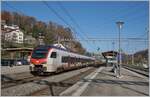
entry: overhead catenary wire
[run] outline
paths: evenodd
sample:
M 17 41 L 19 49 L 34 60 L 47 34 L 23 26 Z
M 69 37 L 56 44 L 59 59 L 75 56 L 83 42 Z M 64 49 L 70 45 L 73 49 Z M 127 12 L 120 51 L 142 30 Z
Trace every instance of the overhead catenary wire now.
M 15 10 L 23 14 L 23 12 L 21 10 L 17 9 L 9 4 L 9 7 L 13 8 Z M 66 23 L 64 24 L 69 25 L 69 27 L 75 30 L 74 28 L 70 26 L 70 24 L 68 24 L 68 22 L 65 19 Z M 102 39 L 101 40 L 100 39 L 95 41 L 108 41 L 108 40 L 106 40 L 105 39 L 104 40 Z M 92 40 L 88 40 L 89 39 L 89 37 L 85 41 L 91 42 Z M 84 38 L 82 36 L 79 36 L 83 38 L 80 39 L 82 42 Z M 139 40 L 139 42 L 146 41 L 146 40 Z M 133 41 L 135 41 L 138 42 L 138 40 L 137 41 L 133 39 Z M 78 24 L 74 23 L 77 26 Z M 77 28 L 80 29 L 80 26 Z M 136 19 L 136 21 L 140 19 Z M 111 39 L 109 41 L 113 41 Z M 81 32 L 84 32 L 84 31 L 81 31 Z M 87 36 L 85 35 L 84 37 Z M 127 14 L 126 16 L 128 16 Z M 137 18 L 139 18 L 139 16 Z M 57 12 L 57 11 L 54 11 Z M 76 31 L 75 31 L 77 33 Z M 7 2 L 6 2 L 7 3 Z M 8 4 L 7 5 L 8 5 Z M 132 10 L 131 10 L 132 11 Z M 59 14 L 58 14 L 59 15 Z M 130 14 L 129 14 L 130 15 Z M 106 19 L 107 20 L 107 19 Z M 76 21 L 75 22 L 76 22 Z M 67 24 L 66 23 L 67 23 Z M 82 30 L 82 29 L 81 30 Z M 76 38 L 77 39 L 77 38 Z M 131 40 L 130 40 L 131 41 Z
M 60 15 L 49 5 L 48 4 L 47 2 L 43 1 L 43 2 L 55 15 L 59 18 L 67 25 L 71 28 L 73 28 L 64 18 Z M 80 35 L 81 39 L 84 39 L 84 36 L 83 38 L 80 34 L 79 37 Z M 76 34 L 78 34 L 77 31 Z M 61 41 L 63 41 L 62 38 Z M 78 40 L 77 37 L 76 39 Z M 75 39 L 74 41 L 76 41 Z M 86 40 L 86 42 L 87 42 L 87 41 Z M 88 42 L 88 44 L 89 44 L 89 43 Z M 91 45 L 91 47 L 92 47 L 92 46 Z
M 86 39 L 82 40 L 84 39 L 78 39 L 81 41 L 118 41 L 118 38 L 104 38 L 106 39 L 102 38 L 104 39 L 98 38 L 91 38 L 89 39 L 84 40 Z M 149 41 L 147 39 L 137 38 L 125 38 L 120 41 L 126 42 L 131 41 L 138 42 L 142 42 Z M 72 39 L 64 39 L 64 41 L 75 41 Z
M 2 2 L 12 9 L 17 11 L 18 12 L 22 15 L 24 15 L 24 13 L 20 10 L 9 4 L 5 1 L 6 2 Z M 14 23 L 14 17 L 12 16 L 11 15 L 12 21 L 11 23 Z
M 46 1 L 42 1 L 44 5 L 46 5 L 49 10 L 50 10 L 62 21 L 73 30 L 74 30 L 74 35 L 76 33 L 77 34 L 76 30 L 65 20 L 62 16 L 57 13 L 58 12 L 54 10 Z
M 62 18 L 64 17 L 62 17 L 50 6 L 45 2 L 47 1 L 43 1 L 43 2 L 55 15 L 60 19 L 68 26 L 73 30 L 73 32 L 77 33 L 75 29 L 64 19 Z M 6 2 L 5 3 L 6 5 L 11 8 L 22 14 L 24 14 L 22 11 L 14 7 Z M 81 39 L 83 39 L 85 38 L 80 35 Z M 75 39 L 77 39 L 76 37 Z
M 65 24 L 70 25 L 58 14 L 57 13 L 54 9 L 50 8 L 52 9 L 53 12 L 54 10 L 55 15 L 56 13 L 58 17 L 62 19 L 61 20 L 65 22 Z M 23 14 L 23 12 L 18 9 L 17 9 L 6 2 L 5 2 L 8 6 Z M 79 25 L 78 25 L 72 17 L 70 17 L 78 27 L 81 31 L 81 29 Z M 64 8 L 63 5 L 62 7 L 64 10 L 64 12 L 65 10 L 67 14 L 68 12 L 64 9 Z M 126 13 L 126 16 L 122 16 L 125 17 L 131 13 Z M 139 9 L 134 10 L 137 11 Z M 83 30 L 82 32 L 84 33 Z M 132 10 L 131 12 L 133 12 Z M 106 20 L 108 20 L 107 18 Z M 85 36 L 87 36 L 86 34 Z M 50 7 L 50 6 L 49 5 L 49 7 Z M 121 11 L 121 10 L 120 9 L 120 11 Z M 69 14 L 68 15 L 69 17 Z M 139 20 L 139 19 L 138 18 L 138 20 Z M 75 30 L 75 32 L 76 32 L 76 31 Z
M 79 32 L 80 36 L 82 36 L 80 35 L 82 34 L 85 38 L 86 40 L 86 38 L 89 39 L 88 35 L 84 32 L 76 21 L 71 15 L 68 11 L 61 3 L 62 2 L 58 2 L 58 4 L 59 4 L 61 8 L 70 19 L 73 23 L 74 25 L 75 23 L 75 25 L 79 30 L 81 32 L 81 34 L 80 33 Z M 86 41 L 88 45 L 90 42 Z M 92 46 L 91 45 L 91 47 L 92 47 Z
M 137 22 L 138 21 L 142 20 L 143 18 L 142 17 L 143 17 L 143 15 L 140 15 L 140 17 L 139 16 L 137 16 L 134 14 L 134 18 L 133 15 L 130 15 L 135 12 L 137 13 L 137 11 L 141 10 L 141 7 L 135 8 L 135 10 L 130 10 L 127 13 L 125 12 L 125 14 L 123 14 L 120 17 L 122 17 L 122 18 L 127 18 L 128 20 L 134 19 L 134 23 L 135 21 Z M 115 17 L 114 18 L 106 18 L 106 21 L 103 23 L 104 24 L 99 27 L 99 30 L 100 28 L 105 28 L 106 25 L 110 24 L 110 21 L 116 21 L 117 18 Z M 144 15 L 145 16 L 145 14 Z M 133 8 L 132 9 L 133 9 Z M 120 10 L 121 11 L 121 10 Z M 115 14 L 114 15 L 115 15 Z M 132 17 L 131 17 L 132 16 Z M 127 17 L 128 17 L 128 18 Z M 130 17 L 130 18 L 129 18 Z M 141 17 L 141 18 L 140 18 Z
M 85 32 L 84 34 L 84 32 L 76 21 L 70 14 L 66 8 L 59 2 L 58 3 L 62 9 L 70 19 L 76 26 L 80 31 L 81 32 L 83 33 L 86 38 L 89 38 Z
M 130 38 L 130 41 L 134 41 L 135 42 L 136 41 L 136 42 L 142 42 L 147 40 L 140 40 L 138 38 Z M 114 41 L 110 39 L 110 40 L 103 40 L 103 39 L 98 39 L 96 40 L 94 39 L 94 40 L 91 40 L 91 39 L 90 40 L 80 40 L 80 41 Z M 125 17 L 129 16 L 130 14 L 133 13 L 133 11 L 130 12 L 130 13 L 127 13 L 125 15 L 122 15 L 121 17 L 125 18 Z M 139 10 L 139 9 L 136 9 L 135 12 L 137 12 L 137 10 Z M 129 18 L 128 21 L 129 19 L 133 19 L 133 15 L 132 18 Z M 113 19 L 114 21 L 117 18 Z M 138 39 L 137 41 L 136 39 Z M 136 19 L 139 20 L 139 19 Z M 137 16 L 136 17 L 137 18 Z M 109 23 L 109 24 L 111 24 Z M 143 15 L 142 15 L 143 16 Z M 135 18 L 135 17 L 134 17 Z M 139 18 L 139 17 L 138 18 Z M 112 20 L 112 19 L 111 19 Z
M 9 4 L 5 1 L 4 4 L 5 4 L 9 7 L 15 10 L 23 15 L 25 14 L 20 10 Z
M 131 13 L 136 12 L 137 12 L 137 9 L 139 12 L 139 8 L 136 8 L 136 10 L 128 12 L 129 13 L 125 13 L 125 15 L 120 16 L 122 17 L 126 17 L 130 15 Z M 131 17 L 130 19 L 132 19 Z M 113 20 L 114 20 L 114 19 L 113 18 Z M 138 18 L 138 20 L 139 20 L 139 19 Z

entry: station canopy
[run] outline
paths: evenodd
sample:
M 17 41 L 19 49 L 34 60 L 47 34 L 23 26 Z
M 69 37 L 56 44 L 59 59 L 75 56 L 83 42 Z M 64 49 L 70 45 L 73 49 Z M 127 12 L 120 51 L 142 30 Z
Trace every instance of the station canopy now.
M 115 56 L 116 57 L 118 53 L 119 52 L 113 51 L 108 51 L 106 52 L 102 52 L 102 54 L 104 57 L 107 56 Z
M 15 52 L 30 52 L 34 49 L 32 48 L 8 48 L 6 49 L 2 49 L 2 51 Z

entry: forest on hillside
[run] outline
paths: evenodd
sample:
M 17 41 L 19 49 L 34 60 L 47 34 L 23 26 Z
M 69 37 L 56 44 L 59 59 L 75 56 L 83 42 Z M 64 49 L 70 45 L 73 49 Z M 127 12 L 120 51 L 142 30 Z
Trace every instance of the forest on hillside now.
M 148 63 L 148 49 L 144 50 L 142 50 L 137 52 L 134 54 L 135 58 L 135 63 L 140 63 L 141 62 L 149 64 Z
M 18 25 L 21 30 L 24 34 L 24 36 L 29 35 L 30 35 L 36 39 L 38 40 L 39 36 L 40 35 L 44 36 L 43 40 L 45 44 L 45 45 L 49 45 L 57 42 L 59 37 L 59 39 L 74 39 L 73 33 L 74 33 L 69 27 L 65 27 L 56 23 L 55 23 L 52 21 L 50 21 L 47 23 L 40 21 L 39 21 L 34 17 L 29 16 L 15 12 L 2 11 L 1 14 L 1 20 L 5 20 L 6 24 L 9 25 Z M 81 54 L 84 54 L 86 51 L 83 47 L 80 42 L 76 41 L 71 41 L 68 43 L 67 41 L 67 43 L 72 51 L 77 52 Z M 65 44 L 67 44 L 62 41 L 62 42 L 59 43 Z
M 125 54 L 121 55 L 123 56 L 123 64 L 128 64 L 126 63 L 131 64 L 132 64 L 133 59 L 134 61 L 134 65 L 141 64 L 141 65 L 144 64 L 148 64 L 148 60 L 149 62 L 148 57 L 148 49 L 144 49 L 146 50 L 141 50 L 136 52 L 136 53 L 128 55 L 129 54 Z M 134 60 L 133 58 L 134 56 Z

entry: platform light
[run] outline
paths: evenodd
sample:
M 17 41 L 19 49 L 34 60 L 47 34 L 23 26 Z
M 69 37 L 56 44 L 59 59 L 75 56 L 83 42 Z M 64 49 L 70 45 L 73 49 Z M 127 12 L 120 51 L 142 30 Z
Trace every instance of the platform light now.
M 119 64 L 118 62 L 119 68 L 119 77 L 121 77 L 121 67 L 122 63 L 121 52 L 121 36 L 120 38 L 121 34 L 120 36 L 121 30 L 123 27 L 124 22 L 120 21 L 117 21 L 116 23 L 119 29 L 119 44 L 118 44 L 119 46 L 118 50 L 119 54 Z

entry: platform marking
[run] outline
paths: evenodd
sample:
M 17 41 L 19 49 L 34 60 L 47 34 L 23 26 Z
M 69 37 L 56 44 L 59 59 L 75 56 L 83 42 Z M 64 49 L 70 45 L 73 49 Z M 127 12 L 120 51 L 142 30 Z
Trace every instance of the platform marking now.
M 65 95 L 64 96 L 72 92 L 75 92 L 71 95 L 74 96 L 79 96 L 83 93 L 90 83 L 92 81 L 86 82 L 80 81 L 78 82 L 71 87 L 66 90 L 59 95 L 61 96 Z M 93 72 L 84 78 L 86 79 L 90 79 L 91 80 L 95 78 L 99 73 L 100 71 L 101 73 L 101 70 L 105 67 L 101 67 L 97 69 Z
M 146 81 L 148 81 L 150 80 L 146 77 L 135 72 L 124 68 L 122 69 L 127 70 L 125 71 L 129 72 L 135 75 L 136 76 L 146 79 Z

